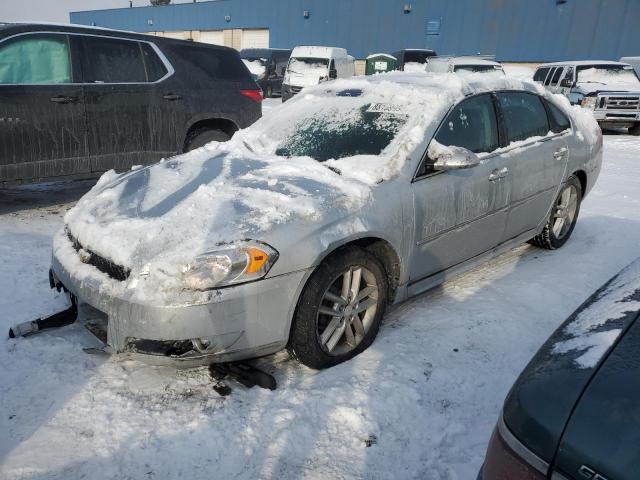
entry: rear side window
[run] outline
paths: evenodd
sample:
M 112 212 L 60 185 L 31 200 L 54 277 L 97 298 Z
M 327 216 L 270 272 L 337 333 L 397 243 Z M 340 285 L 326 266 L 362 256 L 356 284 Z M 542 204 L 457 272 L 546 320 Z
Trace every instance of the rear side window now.
M 138 83 L 147 82 L 147 77 L 141 48 L 139 42 L 117 39 L 87 36 L 82 38 L 83 46 L 82 64 L 85 83 Z
M 499 92 L 497 96 L 502 111 L 507 137 L 507 144 L 518 141 L 522 141 L 531 137 L 547 135 L 550 130 L 546 112 L 541 100 L 537 95 L 521 92 Z
M 536 71 L 534 76 L 533 79 L 534 81 L 543 82 L 545 79 L 549 71 L 549 67 L 543 67 L 545 68 L 540 68 Z
M 68 37 L 64 35 L 31 34 L 16 37 L 0 44 L 0 84 L 50 84 L 71 83 L 72 79 Z
M 491 152 L 499 147 L 497 122 L 494 105 L 491 96 L 487 93 L 463 101 L 452 110 L 444 121 L 435 137 L 436 141 L 445 146 L 456 146 L 465 148 L 475 153 Z
M 182 59 L 190 64 L 193 69 L 213 79 L 226 80 L 243 80 L 247 78 L 248 74 L 237 52 L 196 46 L 186 46 L 180 45 L 174 47 L 176 52 Z M 185 75 L 190 75 L 186 71 Z
M 551 130 L 555 133 L 559 133 L 571 128 L 571 124 L 569 118 L 557 107 L 551 102 L 547 101 L 546 103 L 548 107 L 550 115 L 549 121 L 550 119 Z
M 557 68 L 553 68 L 549 74 L 548 74 L 544 83 L 544 85 L 548 86 L 550 83 L 552 79 L 552 78 L 555 74 L 555 72 L 559 69 Z
M 164 64 L 150 44 L 141 43 L 142 53 L 145 66 L 147 73 L 147 78 L 149 82 L 154 82 L 165 76 L 168 72 Z

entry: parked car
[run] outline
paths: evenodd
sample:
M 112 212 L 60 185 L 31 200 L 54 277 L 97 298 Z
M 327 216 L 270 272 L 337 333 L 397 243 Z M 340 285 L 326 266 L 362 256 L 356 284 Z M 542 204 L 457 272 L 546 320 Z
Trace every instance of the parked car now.
M 276 95 L 281 95 L 282 91 L 282 84 L 287 64 L 291 54 L 291 50 L 270 48 L 268 49 L 245 49 L 241 50 L 240 55 L 247 67 L 262 90 L 266 98 L 271 98 Z
M 114 352 L 140 356 L 147 361 L 197 363 L 233 361 L 264 355 L 286 348 L 303 363 L 314 368 L 329 367 L 359 354 L 373 342 L 387 305 L 424 292 L 456 274 L 527 241 L 549 250 L 561 247 L 571 237 L 582 201 L 598 178 L 602 155 L 602 134 L 591 116 L 545 93 L 533 84 L 504 79 L 450 82 L 447 76 L 410 75 L 393 72 L 318 85 L 283 105 L 276 117 L 265 117 L 231 139 L 149 167 L 119 175 L 108 173 L 66 216 L 66 226 L 54 237 L 51 282 L 99 310 L 108 326 L 108 342 Z
M 484 465 L 479 475 L 480 480 L 540 480 L 550 478 L 556 480 L 636 480 L 640 471 L 640 453 L 637 447 L 640 437 L 640 305 L 640 258 L 611 280 L 583 304 L 545 343 L 522 373 L 510 391 L 488 448 Z
M 417 71 L 424 72 L 424 67 L 430 58 L 437 56 L 437 53 L 431 49 L 406 49 L 397 51 L 392 54 L 397 60 L 397 70 L 414 72 Z
M 293 49 L 284 77 L 282 89 L 282 102 L 286 101 L 306 87 L 312 86 L 326 81 L 351 77 L 355 75 L 355 61 L 344 48 L 313 46 L 300 46 Z
M 640 135 L 640 80 L 630 64 L 606 61 L 580 61 L 578 62 L 564 62 L 545 64 L 539 66 L 534 75 L 534 81 L 543 85 L 552 92 L 564 94 L 572 104 L 578 104 L 592 111 L 602 128 L 625 127 L 629 129 L 629 134 Z
M 0 184 L 32 182 L 94 176 L 113 168 L 123 170 L 139 164 L 146 164 L 198 147 L 211 140 L 229 139 L 237 129 L 247 127 L 261 116 L 261 93 L 237 53 L 232 49 L 144 35 L 86 27 L 26 24 L 0 26 Z
M 501 75 L 505 75 L 502 65 L 496 61 L 472 56 L 473 57 L 433 57 L 427 62 L 424 68 L 426 72 L 435 73 L 495 73 Z

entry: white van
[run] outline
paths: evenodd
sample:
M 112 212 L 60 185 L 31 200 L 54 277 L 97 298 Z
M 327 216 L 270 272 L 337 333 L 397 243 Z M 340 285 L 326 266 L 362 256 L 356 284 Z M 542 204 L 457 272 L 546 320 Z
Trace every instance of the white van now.
M 534 75 L 533 80 L 539 83 L 552 92 L 565 95 L 573 105 L 579 105 L 592 111 L 601 128 L 618 127 L 627 127 L 630 134 L 640 135 L 640 79 L 631 65 L 627 63 L 608 61 L 574 61 L 570 62 L 559 62 L 540 65 Z
M 343 48 L 316 46 L 298 46 L 293 49 L 285 74 L 282 87 L 282 102 L 286 101 L 305 87 L 316 85 L 322 82 L 340 78 L 352 77 L 355 73 L 355 59 L 347 54 L 347 50 Z
M 502 65 L 495 61 L 485 58 L 474 56 L 444 57 L 431 57 L 425 67 L 425 71 L 431 73 L 458 73 L 462 74 L 471 73 L 493 73 L 501 76 L 505 75 Z

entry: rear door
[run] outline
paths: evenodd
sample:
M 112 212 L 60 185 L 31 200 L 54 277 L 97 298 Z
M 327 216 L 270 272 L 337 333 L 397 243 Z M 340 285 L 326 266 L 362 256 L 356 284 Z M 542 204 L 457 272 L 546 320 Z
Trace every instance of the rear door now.
M 87 158 L 86 126 L 82 87 L 74 82 L 75 62 L 68 35 L 53 33 L 29 33 L 15 36 L 0 42 L 0 181 L 31 181 L 41 179 L 84 174 L 90 171 Z
M 429 277 L 478 255 L 490 250 L 500 243 L 506 222 L 506 211 L 509 199 L 510 182 L 505 180 L 508 176 L 504 156 L 495 151 L 499 146 L 498 126 L 493 98 L 490 94 L 483 94 L 465 100 L 452 109 L 441 125 L 433 140 L 443 145 L 464 147 L 478 154 L 482 160 L 479 165 L 468 169 L 437 172 L 430 167 L 431 160 L 426 158 L 412 186 L 414 200 L 415 226 L 414 252 L 410 270 L 410 294 L 415 294 L 424 289 Z
M 538 227 L 546 216 L 558 192 L 564 176 L 570 152 L 565 138 L 571 132 L 569 122 L 565 115 L 554 106 L 555 111 L 564 118 L 562 129 L 550 123 L 544 101 L 541 97 L 532 93 L 520 92 L 498 92 L 496 96 L 500 107 L 506 138 L 504 146 L 508 162 L 507 167 L 511 173 L 511 187 L 510 208 L 503 240 L 509 240 Z
M 176 147 L 175 129 L 171 131 L 166 129 L 163 119 L 163 102 L 155 88 L 157 77 L 166 71 L 166 67 L 157 65 L 156 53 L 148 44 L 130 39 L 83 35 L 74 38 L 80 44 L 88 130 L 88 142 L 93 171 L 100 172 L 110 169 L 127 169 L 133 165 L 150 163 L 168 154 L 175 153 Z

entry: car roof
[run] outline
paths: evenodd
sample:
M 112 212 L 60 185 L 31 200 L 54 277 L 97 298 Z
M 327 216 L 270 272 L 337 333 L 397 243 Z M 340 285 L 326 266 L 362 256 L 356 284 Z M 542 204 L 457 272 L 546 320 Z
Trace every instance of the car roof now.
M 471 57 L 434 57 L 429 60 L 429 63 L 436 62 L 451 63 L 455 65 L 483 65 L 500 66 L 500 63 L 495 61 L 481 58 Z
M 598 65 L 618 65 L 623 66 L 628 64 L 620 62 L 615 61 L 601 60 L 584 60 L 580 61 L 573 61 L 559 62 L 547 63 L 539 65 L 539 68 L 545 67 L 568 66 L 575 66 Z
M 347 56 L 347 50 L 343 48 L 326 46 L 296 46 L 292 52 L 292 56 L 303 56 L 323 58 L 329 58 L 335 56 Z
M 35 22 L 37 23 L 14 23 L 4 24 L 0 30 L 0 36 L 5 37 L 23 33 L 52 32 L 57 32 L 77 34 L 90 34 L 106 36 L 110 33 L 117 37 L 152 42 L 159 44 L 170 44 L 195 45 L 208 47 L 213 49 L 226 50 L 234 50 L 228 47 L 210 44 L 199 43 L 190 41 L 157 36 L 141 33 L 122 30 L 111 29 L 102 27 L 59 23 Z

